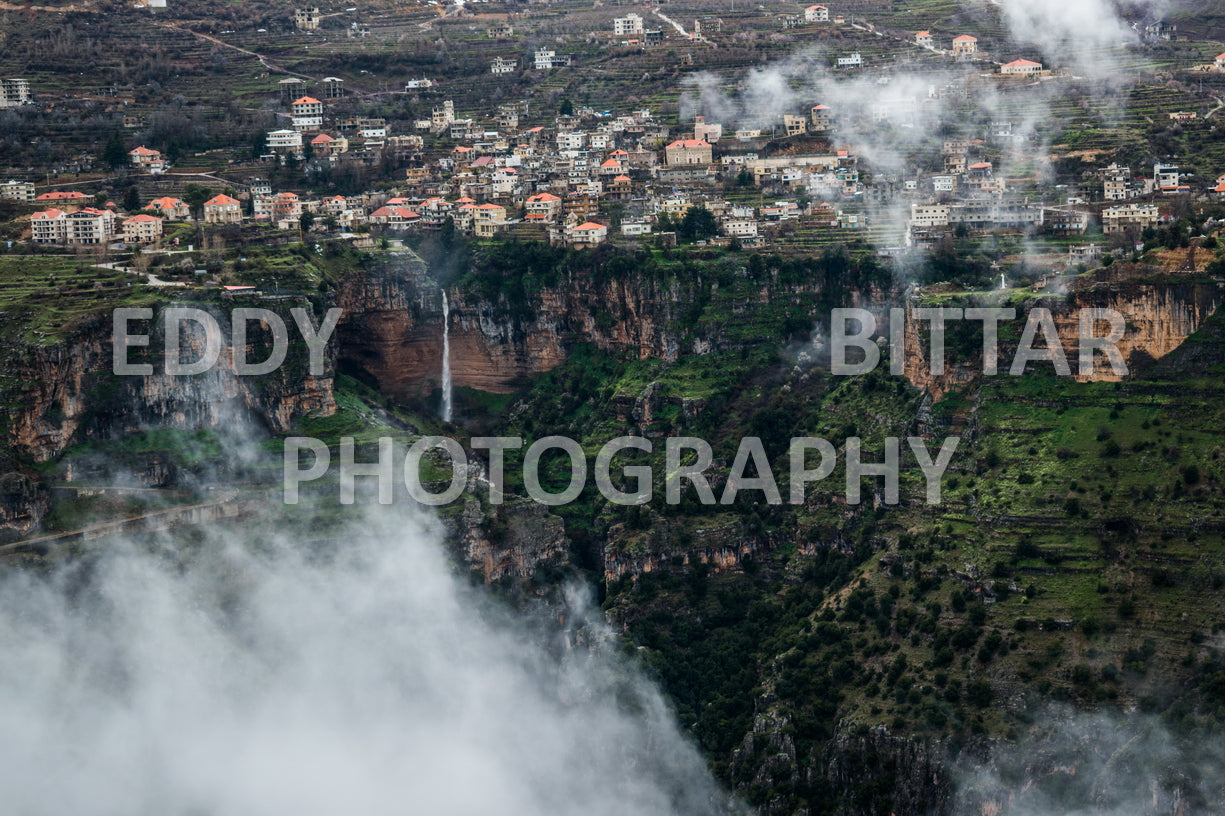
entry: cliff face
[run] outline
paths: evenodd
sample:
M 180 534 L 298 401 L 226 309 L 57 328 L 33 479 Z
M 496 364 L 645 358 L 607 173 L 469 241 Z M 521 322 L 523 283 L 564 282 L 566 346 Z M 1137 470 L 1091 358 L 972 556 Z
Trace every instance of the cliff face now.
M 562 519 L 549 513 L 546 507 L 530 501 L 519 501 L 503 505 L 492 520 L 487 518 L 478 500 L 471 498 L 466 501 L 459 527 L 459 556 L 470 568 L 479 569 L 487 583 L 507 578 L 531 578 L 539 566 L 561 567 L 569 564 L 568 545 Z
M 611 281 L 602 285 L 574 280 L 568 285 L 540 291 L 528 317 L 518 315 L 504 302 L 487 300 L 461 288 L 449 290 L 451 360 L 454 384 L 496 393 L 510 393 L 522 378 L 550 370 L 564 361 L 570 343 L 589 341 L 606 350 L 634 349 L 641 358 L 656 356 L 674 359 L 680 351 L 680 338 L 663 329 L 692 297 L 678 287 L 668 291 L 643 280 Z M 401 252 L 367 270 L 355 271 L 344 284 L 339 303 L 344 312 L 340 329 L 340 369 L 356 373 L 395 399 L 419 396 L 440 385 L 443 341 L 442 291 L 419 258 L 410 252 Z
M 1121 379 L 1098 352 L 1093 375 L 1079 374 L 1079 310 L 1097 308 L 1120 312 L 1126 323 L 1124 337 L 1116 344 L 1132 375 L 1174 351 L 1208 319 L 1225 300 L 1225 284 L 1197 282 L 1144 282 L 1137 280 L 1114 280 L 1102 275 L 1076 280 L 1066 298 L 1031 299 L 1018 309 L 1011 340 L 1007 336 L 1002 322 L 998 361 L 1000 376 L 1007 376 L 1029 308 L 1049 308 L 1073 376 L 1080 381 L 1115 381 Z M 931 372 L 927 322 L 915 319 L 918 297 L 912 296 L 907 305 L 904 376 L 917 388 L 928 391 L 936 401 L 951 389 L 964 386 L 983 374 L 981 344 L 977 341 L 971 355 L 959 357 L 955 352 L 946 351 L 944 374 L 936 375 Z M 1004 302 L 987 298 L 979 305 L 988 307 L 1009 306 Z M 1107 330 L 1105 322 L 1096 324 L 1095 334 L 1102 337 Z M 1050 363 L 1040 362 L 1029 365 L 1050 370 Z
M 150 376 L 116 375 L 113 371 L 113 325 L 109 315 L 89 321 L 60 343 L 45 346 L 22 344 L 9 347 L 0 366 L 5 380 L 0 392 L 7 407 L 7 444 L 15 453 L 41 463 L 61 453 L 68 444 L 123 436 L 146 428 L 215 429 L 243 420 L 259 423 L 276 433 L 288 432 L 294 419 L 308 414 L 329 415 L 335 411 L 332 387 L 331 353 L 324 353 L 324 373 L 315 377 L 308 372 L 306 347 L 295 339 L 295 327 L 286 305 L 257 304 L 280 314 L 290 328 L 290 350 L 285 364 L 266 376 L 241 376 L 235 371 L 233 350 L 226 344 L 214 367 L 198 375 L 167 375 L 163 361 L 160 310 L 148 324 L 151 337 L 145 360 L 154 364 Z M 257 361 L 268 357 L 267 334 L 250 327 L 245 359 Z M 204 331 L 195 323 L 185 323 L 183 346 L 198 354 L 203 346 Z M 219 324 L 224 339 L 231 335 L 228 308 L 191 304 L 210 313 Z M 129 352 L 132 363 L 142 362 L 139 348 Z M 145 330 L 134 326 L 128 330 L 134 334 Z
M 332 358 L 335 350 L 325 351 L 323 372 L 317 376 L 309 374 L 307 350 L 300 338 L 286 302 L 245 304 L 276 311 L 289 327 L 289 351 L 285 363 L 267 376 L 239 376 L 227 339 L 214 367 L 198 375 L 171 375 L 165 371 L 160 307 L 150 323 L 130 326 L 129 334 L 150 333 L 148 349 L 130 348 L 130 363 L 152 362 L 154 373 L 148 376 L 116 375 L 113 370 L 113 325 L 109 313 L 83 323 L 61 342 L 45 345 L 17 343 L 7 346 L 0 361 L 0 389 L 6 449 L 14 455 L 0 466 L 0 539 L 33 532 L 48 508 L 48 495 L 33 472 L 24 471 L 19 462 L 47 462 L 71 445 L 101 439 L 117 439 L 145 429 L 229 430 L 256 425 L 277 433 L 289 432 L 296 418 L 310 414 L 325 416 L 334 413 Z M 268 358 L 270 335 L 250 323 L 245 360 L 258 361 Z M 131 475 L 147 484 L 160 484 L 169 466 L 152 453 L 152 460 L 137 465 Z M 183 344 L 188 360 L 203 347 L 204 330 L 195 323 L 184 323 Z M 229 307 L 191 303 L 191 307 L 205 310 L 219 323 L 223 338 L 230 338 Z M 66 473 L 67 478 L 107 475 L 104 463 L 97 473 Z
M 637 274 L 599 281 L 591 275 L 577 272 L 556 285 L 533 293 L 526 308 L 512 306 L 502 297 L 490 299 L 464 286 L 449 287 L 451 364 L 454 384 L 495 393 L 511 393 L 524 378 L 550 370 L 564 361 L 572 345 L 588 342 L 605 351 L 674 361 L 679 355 L 740 348 L 748 337 L 760 342 L 760 308 L 803 308 L 819 290 L 815 284 L 767 282 L 729 306 L 725 323 L 700 325 L 690 316 L 701 313 L 704 305 L 728 296 L 718 283 L 700 279 L 662 282 Z M 353 373 L 395 398 L 419 397 L 440 384 L 443 340 L 442 291 L 417 255 L 405 250 L 351 275 L 338 300 L 344 312 L 340 329 L 340 370 Z M 874 291 L 861 299 L 871 307 L 886 299 Z

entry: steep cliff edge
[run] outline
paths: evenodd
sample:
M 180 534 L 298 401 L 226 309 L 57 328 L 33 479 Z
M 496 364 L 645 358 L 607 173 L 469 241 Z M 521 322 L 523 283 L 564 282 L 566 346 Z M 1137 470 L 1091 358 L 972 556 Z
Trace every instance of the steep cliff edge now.
M 797 321 L 796 329 L 810 329 L 830 288 L 813 280 L 782 280 L 734 266 L 713 273 L 689 270 L 679 275 L 653 275 L 631 264 L 612 275 L 597 269 L 599 260 L 554 275 L 554 280 L 518 291 L 519 301 L 464 278 L 449 287 L 451 360 L 454 384 L 494 393 L 512 393 L 527 378 L 556 368 L 577 343 L 588 343 L 606 352 L 633 359 L 676 360 L 680 355 L 741 348 L 770 341 L 783 344 L 786 338 L 761 334 L 763 312 L 785 313 Z M 339 370 L 359 377 L 395 399 L 418 398 L 439 385 L 441 373 L 442 325 L 441 288 L 418 255 L 406 250 L 394 252 L 351 274 L 343 284 L 338 303 L 345 310 L 340 329 Z M 872 286 L 848 295 L 856 305 L 885 303 L 890 297 Z
M 527 314 L 500 300 L 490 300 L 462 286 L 449 288 L 451 360 L 455 385 L 496 393 L 510 393 L 527 377 L 555 368 L 565 357 L 569 344 L 588 341 L 605 350 L 632 350 L 642 357 L 655 356 L 674 359 L 681 350 L 681 338 L 667 329 L 694 296 L 678 286 L 667 289 L 639 278 L 596 283 L 586 276 L 578 276 L 555 288 L 541 289 Z M 343 286 L 338 304 L 345 310 L 339 333 L 341 339 L 339 367 L 377 386 L 384 393 L 399 399 L 419 397 L 440 384 L 442 333 L 441 289 L 418 256 L 405 251 L 393 253 L 364 270 L 355 270 Z
M 156 429 L 232 431 L 242 427 L 262 427 L 274 433 L 287 433 L 297 418 L 308 415 L 327 416 L 334 412 L 332 361 L 334 348 L 324 352 L 322 374 L 310 374 L 308 351 L 298 335 L 291 334 L 286 362 L 268 375 L 246 376 L 236 373 L 230 338 L 230 303 L 192 301 L 187 304 L 159 304 L 152 321 L 131 325 L 130 334 L 150 333 L 149 346 L 129 350 L 131 363 L 152 362 L 153 375 L 116 375 L 113 368 L 113 323 L 109 310 L 80 323 L 59 342 L 43 345 L 18 341 L 6 347 L 0 362 L 0 400 L 4 426 L 4 443 L 11 456 L 5 468 L 6 487 L 0 500 L 0 532 L 9 537 L 32 532 L 47 509 L 47 499 L 31 466 L 53 460 L 69 446 L 95 440 L 119 439 L 142 430 Z M 163 354 L 162 309 L 170 305 L 185 305 L 206 311 L 218 322 L 225 343 L 215 365 L 200 375 L 168 375 Z M 248 333 L 246 360 L 259 361 L 268 357 L 272 335 L 253 322 Z M 200 352 L 204 343 L 204 330 L 196 323 L 184 323 L 183 346 L 187 361 Z M 279 300 L 237 304 L 270 309 L 296 330 L 288 309 L 300 304 Z
M 1049 309 L 1074 378 L 1080 381 L 1116 381 L 1120 379 L 1098 354 L 1093 375 L 1080 375 L 1078 363 L 1079 311 L 1086 309 L 1106 309 L 1120 313 L 1126 322 L 1124 337 L 1116 344 L 1132 376 L 1181 346 L 1225 301 L 1225 283 L 1200 280 L 1147 280 L 1138 269 L 1109 273 L 1108 269 L 1073 280 L 1066 296 L 1027 297 L 1020 302 L 991 294 L 946 303 L 949 307 L 971 306 L 1016 308 L 1018 318 L 1009 325 L 1001 324 L 998 351 L 998 371 L 1005 375 L 1013 359 L 1027 314 L 1034 308 Z M 905 332 L 905 376 L 914 386 L 931 394 L 937 401 L 951 390 L 967 385 L 983 373 L 981 327 L 973 332 L 973 342 L 959 349 L 946 343 L 945 370 L 940 374 L 932 373 L 928 324 L 916 318 L 916 309 L 925 304 L 925 293 L 915 293 L 908 299 Z M 1106 333 L 1105 323 L 1096 324 L 1097 337 Z

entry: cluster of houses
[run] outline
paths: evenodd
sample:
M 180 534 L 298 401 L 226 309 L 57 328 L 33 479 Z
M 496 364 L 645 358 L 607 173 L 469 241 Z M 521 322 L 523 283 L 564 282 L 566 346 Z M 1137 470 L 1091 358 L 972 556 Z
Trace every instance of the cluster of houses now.
M 1103 202 L 1096 206 L 1080 196 L 1069 196 L 1066 203 L 1051 205 L 1027 202 L 1009 193 L 1003 180 L 993 178 L 991 165 L 985 161 L 966 165 L 965 174 L 932 177 L 933 190 L 945 194 L 911 204 L 909 233 L 913 246 L 930 245 L 947 234 L 949 228 L 1042 230 L 1058 235 L 1079 235 L 1085 233 L 1094 219 L 1099 219 L 1104 234 L 1127 236 L 1135 241 L 1148 227 L 1155 227 L 1172 217 L 1161 214 L 1158 203 L 1130 200 L 1155 195 L 1178 195 L 1190 193 L 1191 187 L 1183 182 L 1179 167 L 1156 162 L 1151 176 L 1134 175 L 1129 167 L 1112 164 L 1101 172 Z M 1210 193 L 1225 201 L 1225 175 L 1221 175 Z M 956 155 L 963 147 L 956 143 L 946 143 L 946 153 Z M 960 190 L 963 179 L 966 187 Z
M 936 241 L 953 229 L 1043 229 L 1060 234 L 1082 234 L 1096 217 L 1110 233 L 1156 224 L 1157 207 L 1128 201 L 1145 195 L 1189 193 L 1177 167 L 1157 164 L 1151 177 L 1133 177 L 1130 169 L 1113 165 L 1103 173 L 1105 211 L 1074 199 L 1048 207 L 1017 196 L 991 162 L 992 147 L 1015 139 L 1009 122 L 992 122 L 984 139 L 945 139 L 938 171 L 893 176 L 877 173 L 868 184 L 861 178 L 859 157 L 829 144 L 841 124 L 912 126 L 922 122 L 922 106 L 940 98 L 944 90 L 930 89 L 928 98 L 878 99 L 845 112 L 817 103 L 803 116 L 785 113 L 771 129 L 741 129 L 725 135 L 722 125 L 697 115 L 690 131 L 676 134 L 645 109 L 619 115 L 585 108 L 553 118 L 548 126 L 528 123 L 528 102 L 503 103 L 487 119 L 461 118 L 448 100 L 411 126 L 415 133 L 393 133 L 384 120 L 331 117 L 327 102 L 302 93 L 296 80 L 288 101 L 290 127 L 267 133 L 267 161 L 376 162 L 390 155 L 406 170 L 393 192 L 317 198 L 274 189 L 254 178 L 206 201 L 198 214 L 205 224 L 269 223 L 283 229 L 298 229 L 309 212 L 320 229 L 440 229 L 449 221 L 459 230 L 484 238 L 506 231 L 528 238 L 583 245 L 604 242 L 612 231 L 632 238 L 658 232 L 663 215 L 674 224 L 692 207 L 701 205 L 715 215 L 723 239 L 756 244 L 774 223 L 806 216 L 812 224 L 847 229 L 864 228 L 870 205 L 910 204 L 909 237 L 916 247 Z M 32 240 L 39 244 L 88 245 L 118 240 L 136 244 L 159 241 L 164 220 L 191 218 L 190 208 L 173 196 L 154 199 L 142 212 L 123 219 L 113 203 L 99 205 L 81 192 L 50 192 L 36 197 L 29 182 L 0 184 L 0 195 L 48 206 L 31 219 Z M 718 184 L 734 183 L 776 193 L 755 207 L 731 203 L 718 194 Z M 159 174 L 167 166 L 160 152 L 142 145 L 127 153 L 133 167 Z M 797 150 L 765 152 L 770 141 L 810 133 L 823 137 L 796 141 Z M 975 54 L 976 40 L 966 35 L 954 39 L 954 49 Z M 1018 60 L 1018 74 L 1040 73 L 1041 64 Z M 629 32 L 642 21 L 618 18 Z M 829 10 L 817 5 L 806 10 L 818 15 Z M 1225 195 L 1225 182 L 1218 180 L 1217 195 Z

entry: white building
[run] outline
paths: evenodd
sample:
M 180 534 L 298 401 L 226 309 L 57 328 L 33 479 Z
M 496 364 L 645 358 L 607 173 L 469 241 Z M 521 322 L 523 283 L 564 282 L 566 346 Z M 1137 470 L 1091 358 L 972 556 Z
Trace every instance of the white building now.
M 67 243 L 71 245 L 93 245 L 104 244 L 115 232 L 115 215 L 110 211 L 91 208 L 85 208 L 65 215 Z
M 29 84 L 27 79 L 13 78 L 0 79 L 0 108 L 19 106 L 30 102 Z
M 323 103 L 312 97 L 306 96 L 295 100 L 292 104 L 292 115 L 293 129 L 300 132 L 311 132 L 321 130 L 323 117 Z
M 31 218 L 32 241 L 36 244 L 47 245 L 62 244 L 66 243 L 67 227 L 64 213 L 60 210 L 52 208 L 47 210 L 34 213 Z
M 27 202 L 33 201 L 35 197 L 35 191 L 34 184 L 30 182 L 11 180 L 0 186 L 0 198 L 3 198 L 20 201 Z
M 1041 63 L 1036 62 L 1024 59 L 1018 59 L 1011 62 L 1003 64 L 999 70 L 1002 75 L 1017 76 L 1035 76 L 1042 73 L 1043 67 Z
M 925 205 L 913 204 L 911 210 L 911 227 L 943 227 L 949 224 L 950 209 L 949 205 L 941 204 L 931 204 Z
M 1154 166 L 1153 178 L 1154 188 L 1160 191 L 1175 189 L 1179 186 L 1180 180 L 1180 172 L 1178 166 L 1157 163 Z
M 516 70 L 517 64 L 517 60 L 508 60 L 501 57 L 497 57 L 491 62 L 490 72 L 495 75 L 502 74 L 508 74 L 512 73 Z
M 1113 164 L 1105 170 L 1103 184 L 1105 201 L 1123 201 L 1138 195 L 1138 190 L 1134 184 L 1130 168 Z
M 163 223 L 161 218 L 145 214 L 140 214 L 127 219 L 122 222 L 122 230 L 123 240 L 127 243 L 151 243 L 161 239 Z
M 586 133 L 579 131 L 577 132 L 566 132 L 557 134 L 556 139 L 558 150 L 581 150 L 586 143 L 587 138 Z
M 959 56 L 977 54 L 977 38 L 970 35 L 961 35 L 953 39 L 952 44 L 952 53 Z
M 822 5 L 813 5 L 806 8 L 804 14 L 805 23 L 828 22 L 830 18 L 829 9 Z
M 284 129 L 267 132 L 267 142 L 269 150 L 275 153 L 284 153 L 288 152 L 301 153 L 303 144 L 302 135 L 299 131 Z
M 568 55 L 557 55 L 552 49 L 539 49 L 534 54 L 534 66 L 536 70 L 548 70 L 556 67 L 567 66 L 571 64 L 571 57 Z
M 623 17 L 614 18 L 614 34 L 617 36 L 638 36 L 642 35 L 644 31 L 643 18 L 632 12 Z
M 1102 214 L 1102 222 L 1103 232 L 1107 234 L 1120 234 L 1132 229 L 1137 235 L 1146 227 L 1155 226 L 1159 223 L 1159 211 L 1157 205 L 1151 204 L 1130 203 L 1105 209 Z
M 723 222 L 722 226 L 725 234 L 730 237 L 744 238 L 745 237 L 756 237 L 758 234 L 758 225 L 755 220 L 743 219 L 730 219 Z
M 592 222 L 586 222 L 567 230 L 567 237 L 570 242 L 576 245 L 596 245 L 604 242 L 607 238 L 607 226 Z
M 203 208 L 204 219 L 205 223 L 214 223 L 218 224 L 231 223 L 238 223 L 242 221 L 241 205 L 237 200 L 224 194 L 220 194 L 204 203 Z

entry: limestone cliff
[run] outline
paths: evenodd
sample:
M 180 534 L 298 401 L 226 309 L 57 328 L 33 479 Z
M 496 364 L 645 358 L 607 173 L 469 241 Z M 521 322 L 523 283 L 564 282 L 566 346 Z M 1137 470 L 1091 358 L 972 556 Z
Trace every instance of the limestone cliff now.
M 1073 376 L 1078 380 L 1121 380 L 1098 353 L 1093 375 L 1080 375 L 1078 363 L 1078 311 L 1093 308 L 1115 310 L 1125 318 L 1125 334 L 1117 344 L 1132 376 L 1175 350 L 1225 302 L 1225 284 L 1199 280 L 1145 279 L 1133 268 L 1127 272 L 1106 270 L 1073 280 L 1065 296 L 1029 298 L 1019 307 L 993 294 L 976 298 L 974 303 L 951 302 L 947 305 L 1017 308 L 1014 332 L 1009 332 L 1002 323 L 999 344 L 998 369 L 1004 376 L 1013 359 L 1027 312 L 1034 308 L 1049 308 Z M 968 384 L 983 374 L 980 340 L 968 355 L 959 355 L 952 351 L 946 352 L 944 373 L 932 374 L 927 323 L 916 319 L 915 311 L 927 293 L 913 293 L 908 300 L 904 338 L 905 358 L 904 375 L 914 386 L 928 392 L 935 401 L 951 390 Z M 1099 335 L 1107 331 L 1104 323 L 1095 328 Z M 1049 363 L 1032 364 L 1049 368 Z
M 469 567 L 480 571 L 487 583 L 507 578 L 531 578 L 539 566 L 560 567 L 568 565 L 568 545 L 562 519 L 550 514 L 545 506 L 526 500 L 507 503 L 492 513 L 493 518 L 488 518 L 477 498 L 468 498 L 458 528 L 459 556 Z
M 559 366 L 576 343 L 591 343 L 602 350 L 638 358 L 675 360 L 679 355 L 742 347 L 747 336 L 760 341 L 760 308 L 805 308 L 820 290 L 815 282 L 785 284 L 767 281 L 731 307 L 727 323 L 697 325 L 704 304 L 726 296 L 719 283 L 698 277 L 685 281 L 663 281 L 636 274 L 600 279 L 586 272 L 572 272 L 557 284 L 534 291 L 525 307 L 485 296 L 462 283 L 449 287 L 451 360 L 454 384 L 495 393 L 511 393 L 526 378 Z M 344 283 L 338 303 L 345 310 L 340 329 L 340 371 L 351 372 L 396 399 L 420 397 L 439 385 L 441 374 L 442 324 L 441 289 L 419 257 L 407 250 L 392 253 L 362 270 L 355 270 Z M 884 293 L 870 292 L 854 300 L 871 306 L 888 299 Z
M 268 376 L 241 376 L 235 371 L 233 350 L 226 343 L 216 364 L 206 372 L 190 376 L 166 374 L 159 307 L 148 327 L 151 342 L 146 349 L 130 349 L 130 362 L 152 362 L 154 373 L 148 376 L 117 376 L 113 370 L 113 325 L 109 311 L 82 323 L 59 342 L 44 345 L 22 342 L 8 344 L 0 358 L 0 403 L 4 421 L 5 447 L 12 455 L 2 469 L 5 488 L 0 496 L 0 537 L 32 532 L 48 507 L 46 497 L 29 465 L 52 460 L 70 445 L 101 439 L 119 439 L 144 429 L 231 430 L 254 425 L 278 434 L 288 432 L 297 418 L 311 414 L 326 416 L 334 412 L 332 352 L 325 352 L 323 374 L 310 375 L 306 348 L 292 333 L 286 362 Z M 251 323 L 245 358 L 254 362 L 267 358 L 270 335 Z M 217 320 L 224 338 L 230 337 L 229 304 L 191 302 L 190 307 L 204 309 Z M 188 355 L 200 352 L 205 332 L 196 324 L 186 322 L 182 345 Z M 278 312 L 294 332 L 288 301 L 242 303 Z M 146 471 L 154 484 L 166 463 L 153 461 L 133 475 L 140 481 Z M 134 325 L 131 334 L 147 331 Z
M 319 377 L 308 373 L 305 345 L 291 342 L 286 363 L 267 376 L 240 376 L 235 371 L 233 350 L 225 346 L 215 366 L 203 373 L 189 376 L 167 374 L 161 352 L 164 348 L 159 310 L 155 310 L 146 360 L 154 365 L 152 376 L 116 375 L 113 371 L 113 326 L 109 313 L 86 322 L 62 341 L 51 345 L 17 344 L 8 347 L 0 364 L 3 375 L 0 394 L 6 407 L 7 446 L 20 456 L 42 463 L 58 455 L 69 444 L 104 438 L 117 438 L 145 428 L 214 429 L 237 420 L 254 421 L 277 433 L 288 432 L 294 419 L 307 414 L 331 415 L 335 409 L 332 388 L 331 354 L 324 354 L 325 370 Z M 267 358 L 267 334 L 251 327 L 246 353 L 248 361 Z M 191 303 L 213 315 L 226 339 L 230 336 L 229 309 L 217 305 Z M 187 322 L 183 347 L 198 354 L 203 344 L 203 329 Z M 289 326 L 294 325 L 286 304 L 257 304 L 283 314 Z M 131 362 L 139 362 L 137 351 L 131 351 Z

